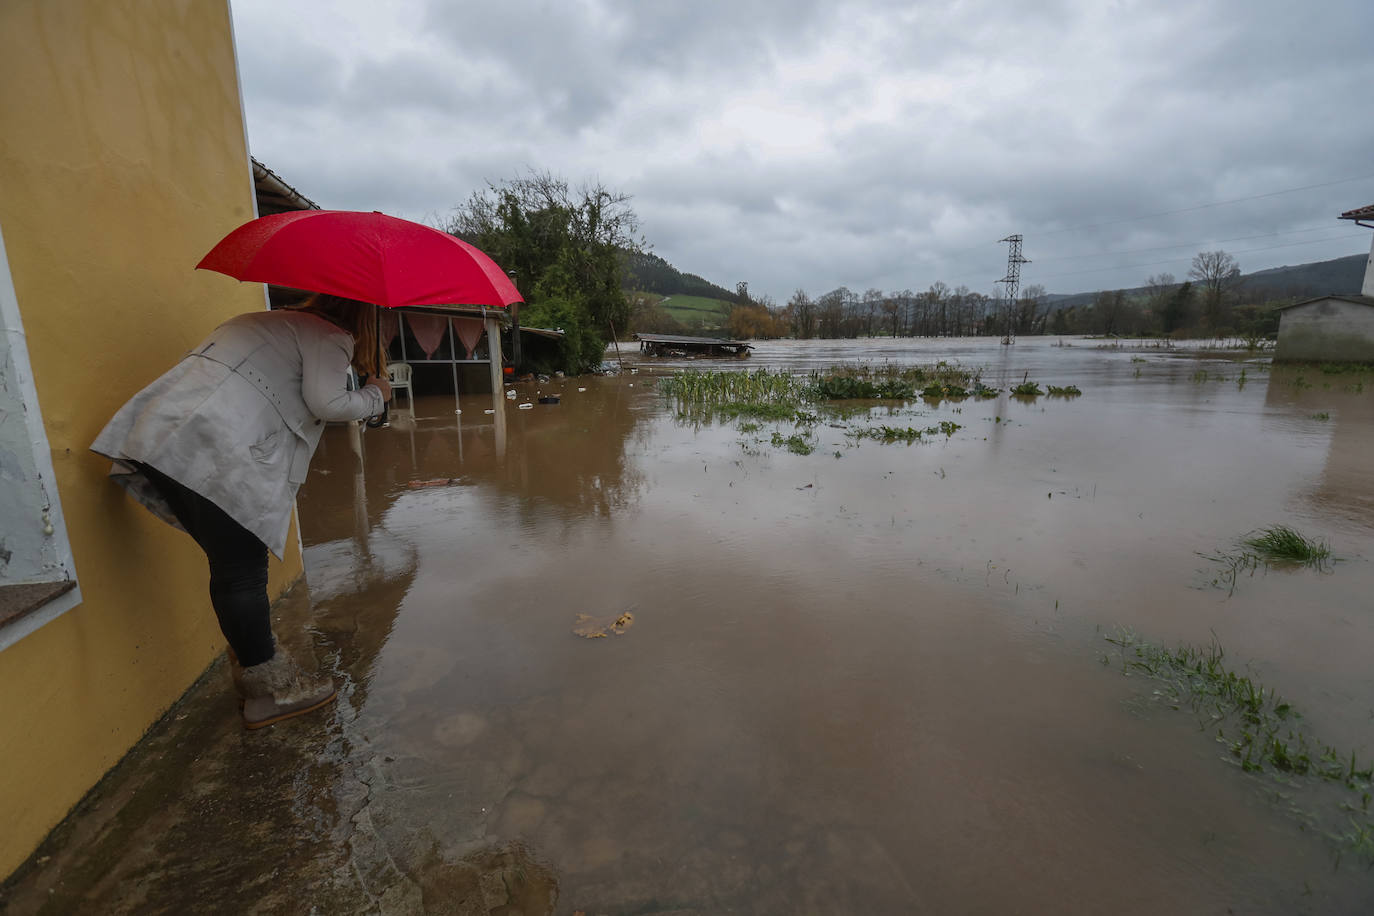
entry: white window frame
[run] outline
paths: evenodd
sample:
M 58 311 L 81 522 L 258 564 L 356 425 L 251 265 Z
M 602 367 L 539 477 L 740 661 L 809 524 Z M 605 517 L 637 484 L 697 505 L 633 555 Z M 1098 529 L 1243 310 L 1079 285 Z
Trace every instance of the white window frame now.
M 24 330 L 3 236 L 0 228 L 0 332 L 4 335 L 16 377 L 19 398 L 24 406 L 26 428 L 38 478 L 37 483 L 46 504 L 47 521 L 53 530 L 50 543 L 55 554 L 56 567 L 48 577 L 13 584 L 38 584 L 70 581 L 76 583 L 73 587 L 20 617 L 0 626 L 0 652 L 81 603 L 82 599 L 64 515 L 62 511 L 50 449 L 34 383 Z

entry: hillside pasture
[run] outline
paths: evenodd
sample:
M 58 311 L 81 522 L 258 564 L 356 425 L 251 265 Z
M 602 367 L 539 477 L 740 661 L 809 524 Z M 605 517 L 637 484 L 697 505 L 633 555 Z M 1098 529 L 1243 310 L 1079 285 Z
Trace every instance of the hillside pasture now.
M 726 325 L 732 304 L 725 300 L 696 296 L 675 294 L 662 299 L 658 305 L 678 321 L 688 328 L 720 328 Z

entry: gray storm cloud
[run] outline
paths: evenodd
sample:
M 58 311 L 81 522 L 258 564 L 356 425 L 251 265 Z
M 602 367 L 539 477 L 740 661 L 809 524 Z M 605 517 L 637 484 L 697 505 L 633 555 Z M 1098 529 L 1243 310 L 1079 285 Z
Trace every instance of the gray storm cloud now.
M 413 218 L 446 211 L 489 182 L 544 168 L 574 181 L 597 180 L 630 194 L 656 252 L 680 267 L 728 286 L 742 279 L 782 300 L 795 288 L 922 288 L 940 279 L 989 292 L 1006 256 L 997 239 L 1020 231 L 1031 259 L 1023 278 L 1061 292 L 1139 284 L 1152 272 L 1184 273 L 1193 253 L 1204 247 L 1267 249 L 1237 255 L 1245 270 L 1359 253 L 1368 247 L 1368 233 L 1333 219 L 1342 210 L 1374 201 L 1373 126 L 1365 115 L 1374 62 L 1364 46 L 1374 29 L 1374 6 L 1359 0 L 1318 3 L 1047 2 L 1022 4 L 513 2 L 504 4 L 309 2 L 282 4 L 237 0 L 233 7 L 252 151 L 327 207 L 381 209 Z

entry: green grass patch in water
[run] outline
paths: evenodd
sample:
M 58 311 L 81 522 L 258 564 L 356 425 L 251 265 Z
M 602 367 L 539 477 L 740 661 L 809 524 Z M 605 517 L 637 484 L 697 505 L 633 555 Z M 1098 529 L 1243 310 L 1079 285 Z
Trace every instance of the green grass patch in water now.
M 927 436 L 937 435 L 942 433 L 947 437 L 962 428 L 960 424 L 950 421 L 942 421 L 937 425 L 921 429 L 914 427 L 894 427 L 882 425 L 847 431 L 846 435 L 855 439 L 870 439 L 884 443 L 904 442 L 910 444 Z
M 1329 546 L 1321 540 L 1307 538 L 1290 526 L 1278 525 L 1263 530 L 1245 539 L 1241 542 L 1267 562 L 1320 567 L 1330 559 L 1331 553 Z
M 1047 387 L 1047 392 L 1049 396 L 1060 397 L 1076 397 L 1082 394 L 1081 390 L 1076 386 L 1072 385 L 1064 386 L 1063 387 L 1051 385 Z
M 788 373 L 766 369 L 721 372 L 689 370 L 659 379 L 659 391 L 675 399 L 684 407 L 717 405 L 725 403 L 786 403 L 794 406 L 801 402 L 806 385 L 803 379 Z
M 785 437 L 779 432 L 773 432 L 771 442 L 774 447 L 783 448 L 794 454 L 801 455 L 809 455 L 815 451 L 815 446 L 809 437 L 801 434 L 795 434 Z
M 1290 785 L 1301 786 L 1304 781 L 1338 785 L 1347 790 L 1337 808 L 1344 822 L 1338 832 L 1328 829 L 1327 837 L 1336 843 L 1338 863 L 1340 855 L 1351 852 L 1368 865 L 1374 865 L 1374 824 L 1370 809 L 1374 779 L 1374 764 L 1361 763 L 1353 750 L 1347 754 L 1317 740 L 1302 724 L 1302 715 L 1272 688 L 1227 666 L 1223 649 L 1215 639 L 1206 647 L 1184 645 L 1173 650 L 1146 642 L 1128 628 L 1104 638 L 1116 648 L 1116 658 L 1105 652 L 1101 660 L 1105 666 L 1118 665 L 1124 676 L 1144 676 L 1157 683 L 1151 698 L 1175 710 L 1190 710 L 1202 730 L 1212 734 L 1226 750 L 1225 759 L 1247 773 L 1264 774 Z M 1293 808 L 1305 820 L 1312 816 Z
M 897 366 L 886 363 L 875 365 L 859 363 L 839 366 L 811 373 L 812 393 L 817 400 L 878 399 L 911 400 L 919 390 L 929 400 L 933 391 L 944 391 L 943 397 L 966 397 L 968 385 L 981 386 L 981 371 L 942 361 L 933 365 L 921 366 Z
M 914 383 L 896 378 L 875 380 L 850 376 L 818 376 L 813 377 L 814 390 L 818 398 L 829 400 L 888 399 L 897 400 L 904 400 L 914 398 L 915 390 Z

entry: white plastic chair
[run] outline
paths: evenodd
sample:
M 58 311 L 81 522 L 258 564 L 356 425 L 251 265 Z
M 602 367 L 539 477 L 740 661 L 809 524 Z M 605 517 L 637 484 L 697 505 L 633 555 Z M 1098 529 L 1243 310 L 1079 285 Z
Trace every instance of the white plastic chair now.
M 402 362 L 388 364 L 388 378 L 393 390 L 393 399 L 402 388 L 406 392 L 411 410 L 414 410 L 414 398 L 411 380 L 412 374 L 412 368 L 409 364 Z

